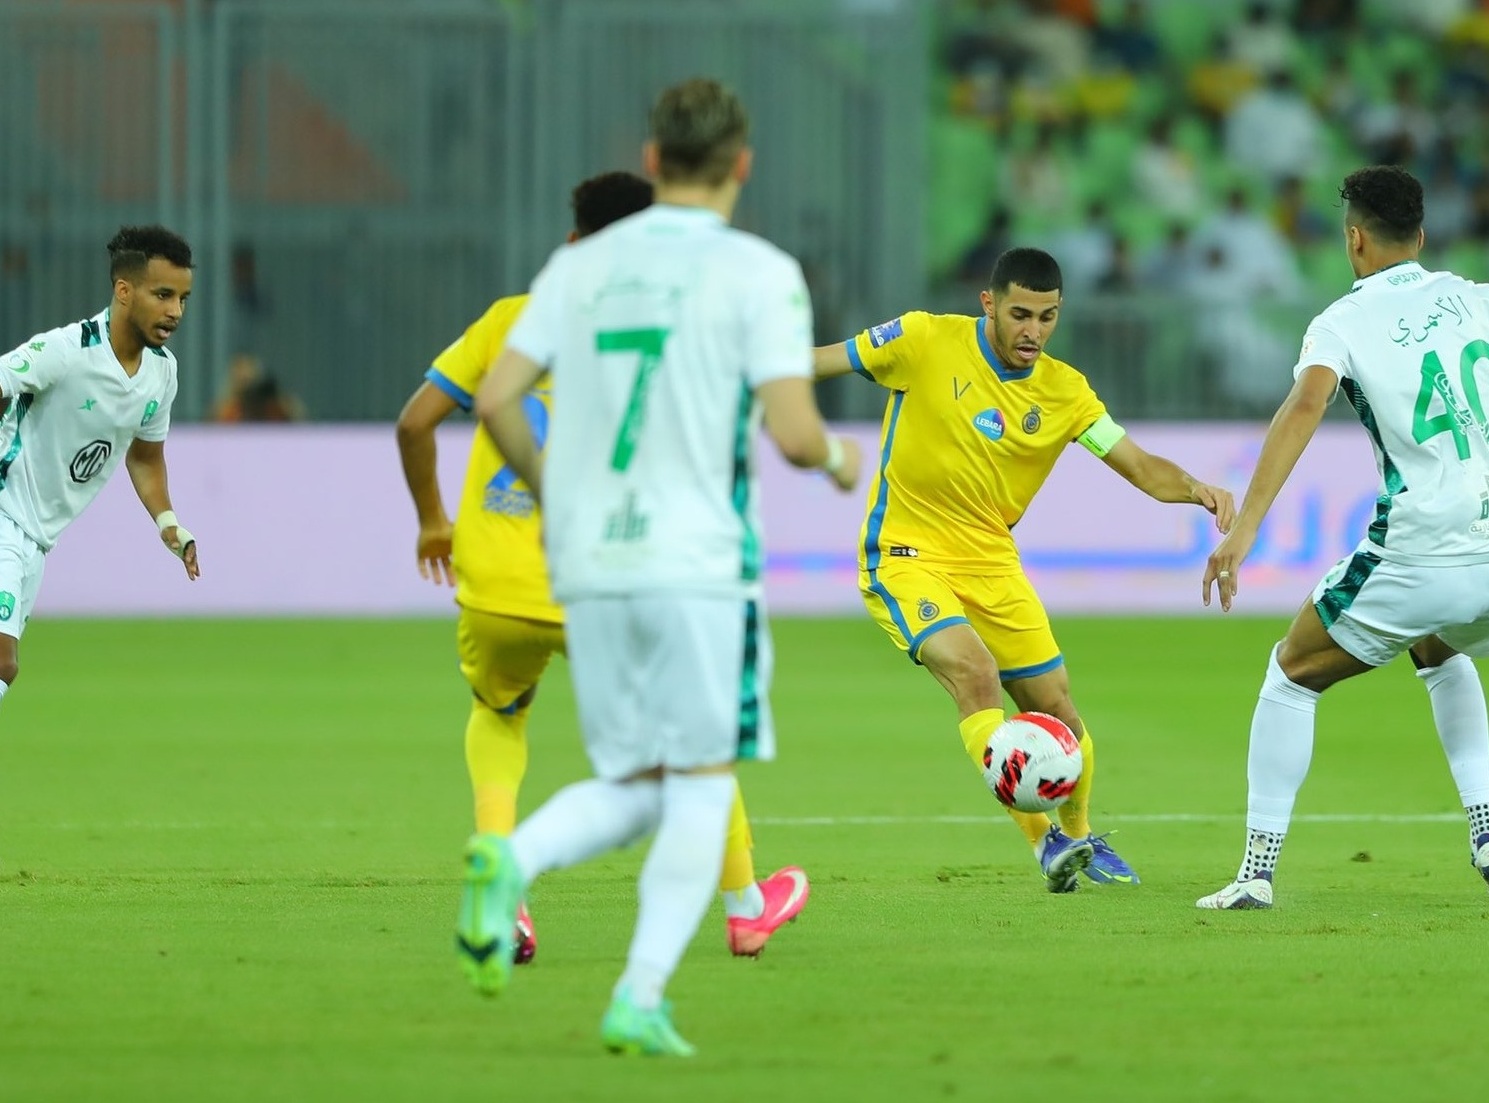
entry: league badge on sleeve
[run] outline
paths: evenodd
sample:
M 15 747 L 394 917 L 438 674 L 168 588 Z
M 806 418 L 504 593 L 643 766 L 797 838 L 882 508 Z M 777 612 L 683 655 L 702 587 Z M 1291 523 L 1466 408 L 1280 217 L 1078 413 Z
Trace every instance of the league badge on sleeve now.
M 903 335 L 902 318 L 896 318 L 887 322 L 871 327 L 868 331 L 871 347 L 878 348 Z

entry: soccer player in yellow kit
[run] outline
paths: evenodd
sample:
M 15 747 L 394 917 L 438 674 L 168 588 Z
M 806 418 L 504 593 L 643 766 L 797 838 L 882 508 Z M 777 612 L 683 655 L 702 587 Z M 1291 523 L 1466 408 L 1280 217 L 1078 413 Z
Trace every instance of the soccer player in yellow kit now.
M 526 294 L 499 299 L 436 359 L 398 419 L 397 435 L 405 477 L 419 517 L 418 568 L 423 577 L 455 586 L 458 606 L 457 642 L 461 671 L 473 691 L 464 751 L 474 792 L 476 832 L 510 834 L 515 824 L 518 793 L 527 765 L 526 723 L 538 682 L 554 654 L 564 651 L 563 612 L 551 596 L 537 509 L 531 493 L 507 466 L 486 431 L 475 431 L 456 521 L 448 519 L 436 478 L 435 428 L 458 407 L 467 410 L 526 301 Z M 741 796 L 736 789 L 721 880 L 730 949 L 738 956 L 757 956 L 773 932 L 800 912 L 810 892 L 805 873 L 792 865 L 756 882 L 750 828 Z M 617 171 L 586 180 L 572 192 L 576 239 L 651 205 L 652 185 L 641 177 Z M 524 398 L 524 408 L 540 448 L 546 439 L 551 401 L 546 377 Z M 532 924 L 525 908 L 519 913 L 515 960 L 529 962 L 537 949 Z
M 1227 531 L 1236 511 L 1231 493 L 1194 479 L 1171 461 L 1145 452 L 1115 423 L 1083 375 L 1043 351 L 1059 320 L 1062 280 L 1056 259 L 1041 250 L 1015 247 L 998 258 L 978 317 L 912 312 L 866 331 L 845 343 L 816 349 L 815 368 L 819 379 L 855 371 L 891 391 L 882 426 L 880 458 L 861 535 L 860 586 L 872 617 L 913 661 L 926 667 L 956 700 L 965 750 L 981 770 L 984 746 L 1005 717 L 1002 692 L 1005 688 L 1020 710 L 1053 713 L 1080 737 L 1085 766 L 1075 793 L 1058 810 L 1058 827 L 1045 814 L 1010 813 L 1034 849 L 1051 892 L 1073 892 L 1083 871 L 1096 882 L 1138 883 L 1138 875 L 1088 823 L 1095 762 L 1091 734 L 1071 701 L 1068 673 L 1042 604 L 1022 569 L 1012 530 L 1068 443 L 1078 442 L 1133 485 L 1158 501 L 1197 504 L 1215 515 L 1218 529 Z

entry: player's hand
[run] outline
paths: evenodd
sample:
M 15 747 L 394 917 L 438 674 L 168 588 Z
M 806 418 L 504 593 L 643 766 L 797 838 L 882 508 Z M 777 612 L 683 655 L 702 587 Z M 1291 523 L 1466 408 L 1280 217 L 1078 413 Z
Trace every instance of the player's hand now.
M 417 546 L 417 565 L 421 577 L 439 584 L 454 586 L 455 582 L 451 563 L 453 526 L 446 520 L 433 525 L 421 526 Z
M 862 455 L 859 443 L 853 438 L 842 436 L 840 440 L 843 451 L 843 458 L 836 470 L 829 475 L 836 487 L 843 491 L 850 491 L 856 486 L 861 473 Z
M 1240 566 L 1254 543 L 1255 532 L 1233 529 L 1221 542 L 1209 557 L 1202 585 L 1203 605 L 1210 606 L 1212 583 L 1217 587 L 1220 604 L 1223 611 L 1229 612 L 1235 595 L 1238 591 L 1238 579 Z
M 182 560 L 188 579 L 195 581 L 200 575 L 197 542 L 190 532 L 179 526 L 174 525 L 168 527 L 161 532 L 161 538 L 166 547 L 175 555 Z
M 1224 534 L 1229 532 L 1235 519 L 1236 508 L 1233 496 L 1229 491 L 1217 486 L 1196 482 L 1191 489 L 1191 500 L 1214 515 L 1217 529 Z

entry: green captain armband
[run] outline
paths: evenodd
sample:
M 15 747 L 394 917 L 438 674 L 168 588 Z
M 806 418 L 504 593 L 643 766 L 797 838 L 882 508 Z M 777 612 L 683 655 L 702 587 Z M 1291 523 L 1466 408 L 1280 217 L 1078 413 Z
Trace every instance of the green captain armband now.
M 1104 457 L 1126 436 L 1126 430 L 1114 421 L 1109 414 L 1104 414 L 1100 418 L 1076 438 L 1079 443 L 1097 457 Z

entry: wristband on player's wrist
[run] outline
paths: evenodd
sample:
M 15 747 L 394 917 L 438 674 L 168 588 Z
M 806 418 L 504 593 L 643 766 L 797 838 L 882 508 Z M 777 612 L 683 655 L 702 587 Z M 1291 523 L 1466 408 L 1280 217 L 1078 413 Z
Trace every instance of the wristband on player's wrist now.
M 173 510 L 166 510 L 156 515 L 154 519 L 159 532 L 163 534 L 166 529 L 173 527 L 179 527 L 179 522 Z
M 834 434 L 826 434 L 827 456 L 818 468 L 829 475 L 835 475 L 842 467 L 845 457 L 844 447 L 841 438 Z

